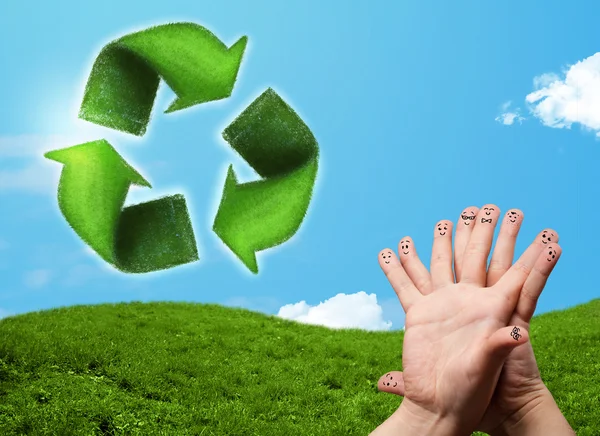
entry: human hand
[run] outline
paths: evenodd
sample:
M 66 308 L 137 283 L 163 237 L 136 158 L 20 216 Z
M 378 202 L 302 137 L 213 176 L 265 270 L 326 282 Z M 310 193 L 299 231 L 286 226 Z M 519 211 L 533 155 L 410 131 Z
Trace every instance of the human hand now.
M 457 284 L 452 271 L 451 222 L 443 220 L 436 226 L 430 275 L 417 257 L 411 238 L 403 238 L 399 245 L 401 264 L 388 248 L 380 253 L 380 264 L 398 295 L 407 314 L 403 356 L 404 373 L 388 373 L 380 379 L 379 389 L 405 396 L 403 405 L 438 416 L 446 414 L 453 417 L 459 428 L 470 431 L 476 427 L 489 432 L 506 420 L 507 416 L 522 408 L 522 401 L 535 397 L 543 386 L 527 334 L 528 323 L 535 309 L 535 304 L 548 276 L 560 255 L 560 249 L 550 231 L 537 239 L 510 270 L 516 237 L 522 218 L 521 211 L 512 210 L 506 215 L 487 275 L 486 265 L 499 212 L 497 206 L 487 205 L 481 211 L 469 207 L 463 216 L 476 216 L 476 220 L 459 218 L 455 248 Z M 507 355 L 519 357 L 503 373 L 504 385 L 494 393 L 493 404 L 487 408 Z
M 528 412 L 532 405 L 547 397 L 549 392 L 543 382 L 536 362 L 531 342 L 527 341 L 522 347 L 517 347 L 510 352 L 506 360 L 490 403 L 476 430 L 492 434 L 499 432 L 517 422 Z M 509 268 L 513 260 L 515 243 L 524 214 L 518 209 L 510 209 L 505 216 L 499 234 L 497 243 L 485 279 L 487 286 L 493 286 Z M 528 330 L 530 320 L 535 310 L 537 302 L 547 280 L 550 270 L 541 271 L 533 269 L 529 274 L 522 288 L 516 308 L 508 324 Z M 461 277 L 464 254 L 473 230 L 473 217 L 480 211 L 475 207 L 469 207 L 462 212 L 457 224 L 454 255 L 455 259 L 454 269 L 458 281 Z M 409 277 L 418 284 L 417 288 L 424 294 L 432 293 L 432 279 L 418 257 L 413 247 L 405 255 L 399 256 Z M 558 233 L 551 229 L 544 229 L 537 237 L 523 255 L 528 265 L 532 265 L 542 252 L 552 244 L 558 242 Z M 379 390 L 404 396 L 403 375 L 401 371 L 393 371 L 382 376 L 378 384 Z M 412 241 L 405 237 L 402 245 L 412 245 Z M 560 248 L 556 255 L 556 262 L 560 254 Z

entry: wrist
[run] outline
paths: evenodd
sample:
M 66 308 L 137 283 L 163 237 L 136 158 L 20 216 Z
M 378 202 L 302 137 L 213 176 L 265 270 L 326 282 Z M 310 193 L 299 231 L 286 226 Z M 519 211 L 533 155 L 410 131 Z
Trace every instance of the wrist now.
M 523 436 L 535 434 L 552 434 L 558 436 L 563 436 L 575 435 L 575 433 L 558 407 L 550 391 L 544 386 L 544 390 L 537 396 L 516 412 L 507 418 L 490 436 Z
M 471 435 L 472 429 L 467 430 L 461 429 L 457 421 L 447 416 L 442 416 L 424 409 L 413 403 L 409 399 L 404 398 L 399 408 L 382 424 L 373 432 L 369 436 L 420 436 L 424 435 L 433 436 L 462 436 Z

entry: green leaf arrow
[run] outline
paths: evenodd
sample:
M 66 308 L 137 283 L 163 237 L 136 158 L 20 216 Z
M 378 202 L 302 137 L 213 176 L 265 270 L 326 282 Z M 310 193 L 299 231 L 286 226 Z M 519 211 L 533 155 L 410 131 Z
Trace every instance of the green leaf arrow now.
M 124 36 L 106 45 L 96 59 L 86 86 L 79 117 L 96 124 L 141 136 L 146 132 L 161 76 L 178 97 L 165 112 L 172 112 L 202 103 L 229 97 L 233 89 L 247 41 L 247 36 L 242 37 L 229 49 L 213 34 L 202 26 L 192 23 L 171 23 L 150 28 Z
M 245 109 L 223 132 L 223 137 L 249 164 L 264 179 L 244 184 L 238 184 L 233 167 L 229 167 L 222 198 L 212 229 L 255 275 L 258 271 L 255 252 L 281 244 L 292 237 L 301 225 L 310 202 L 318 167 L 318 147 L 316 139 L 303 121 L 270 87 Z
M 45 157 L 64 164 L 58 190 L 58 200 L 60 209 L 67 221 L 79 236 L 105 260 L 123 272 L 140 273 L 164 269 L 198 260 L 198 254 L 194 235 L 184 197 L 178 194 L 131 206 L 122 209 L 130 184 L 151 187 L 149 183 L 119 155 L 107 141 L 99 140 L 45 153 Z

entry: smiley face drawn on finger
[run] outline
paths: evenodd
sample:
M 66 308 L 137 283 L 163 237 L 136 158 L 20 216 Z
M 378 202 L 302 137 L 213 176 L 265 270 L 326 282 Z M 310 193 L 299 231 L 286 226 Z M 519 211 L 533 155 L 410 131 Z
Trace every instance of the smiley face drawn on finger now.
M 442 221 L 436 225 L 436 227 L 438 231 L 440 236 L 444 236 L 446 233 L 448 229 L 449 225 L 449 223 L 444 221 Z
M 410 250 L 410 245 L 409 245 L 411 241 L 408 239 L 404 240 L 402 240 L 400 241 L 401 247 L 401 251 L 404 255 L 408 255 L 410 253 L 409 248 Z
M 395 388 L 397 386 L 398 382 L 393 380 L 393 375 L 392 377 L 389 373 L 385 375 L 385 380 L 382 380 L 382 385 L 384 386 L 388 386 L 392 385 L 391 387 Z
M 542 238 L 542 243 L 545 244 L 551 243 L 553 240 L 556 241 L 556 238 L 554 233 L 549 230 L 544 230 L 542 233 L 541 240 Z
M 551 247 L 548 247 L 548 257 L 545 259 L 549 262 L 550 262 L 554 259 L 555 259 L 557 253 L 556 250 Z
M 507 212 L 506 216 L 509 222 L 514 224 L 515 223 L 516 223 L 520 215 L 515 211 L 510 211 L 508 212 Z
M 383 252 L 382 251 L 381 255 L 383 259 L 385 264 L 390 264 L 392 256 L 392 254 L 391 250 L 387 250 L 389 251 Z
M 490 207 L 484 207 L 483 210 L 485 211 L 484 213 L 489 216 L 495 209 L 496 208 Z
M 475 211 L 471 210 L 470 211 L 466 210 L 461 214 L 461 218 L 463 221 L 464 225 L 468 226 L 470 225 L 470 221 L 472 221 L 474 220 L 476 215 Z

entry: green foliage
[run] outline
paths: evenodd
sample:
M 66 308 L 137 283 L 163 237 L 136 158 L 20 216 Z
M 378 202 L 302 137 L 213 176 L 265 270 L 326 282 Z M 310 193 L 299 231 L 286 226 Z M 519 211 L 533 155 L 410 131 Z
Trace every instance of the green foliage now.
M 366 435 L 387 418 L 400 404 L 400 397 L 377 392 L 376 381 L 386 370 L 401 369 L 402 332 L 369 332 L 355 329 L 333 330 L 324 327 L 305 325 L 245 310 L 193 303 L 135 303 L 61 308 L 6 318 L 0 321 L 0 435 L 245 435 Z M 532 319 L 530 333 L 542 376 L 569 422 L 580 435 L 600 435 L 600 347 L 600 299 L 560 312 L 547 313 Z

